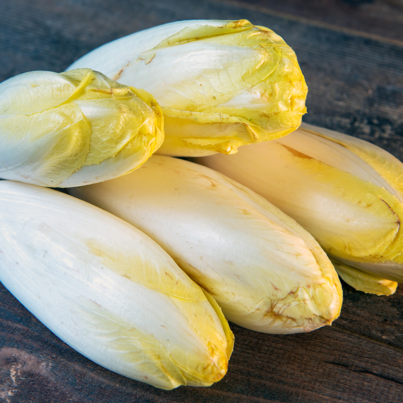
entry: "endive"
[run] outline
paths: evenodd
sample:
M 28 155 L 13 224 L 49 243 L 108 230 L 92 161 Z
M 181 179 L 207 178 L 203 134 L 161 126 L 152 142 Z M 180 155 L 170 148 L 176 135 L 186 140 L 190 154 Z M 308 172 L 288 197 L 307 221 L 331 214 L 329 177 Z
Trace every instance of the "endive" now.
M 342 299 L 341 287 L 336 272 L 325 254 L 313 237 L 292 219 L 254 192 L 212 170 L 190 162 L 162 156 L 153 156 L 143 167 L 129 175 L 100 184 L 71 189 L 73 194 L 115 214 L 138 227 L 163 247 L 186 273 L 212 295 L 221 307 L 227 319 L 246 328 L 266 333 L 287 333 L 306 332 L 331 323 L 339 315 Z
M 55 187 L 65 187 L 76 186 L 110 179 L 135 169 L 143 163 L 156 151 L 163 141 L 162 113 L 155 99 L 147 92 L 119 84 L 99 73 L 88 69 L 80 69 L 59 74 L 45 71 L 29 72 L 11 78 L 0 84 L 0 178 L 16 180 L 42 186 Z
M 219 380 L 225 375 L 233 344 L 233 336 L 219 308 L 213 299 L 191 280 L 157 244 L 140 231 L 123 221 L 95 207 L 67 195 L 52 190 L 10 181 L 0 181 L 0 280 L 32 313 L 65 342 L 90 359 L 115 372 L 164 389 L 171 389 L 181 385 L 207 386 Z
M 207 155 L 217 153 L 235 153 L 238 146 L 277 138 L 292 132 L 300 125 L 302 115 L 306 112 L 305 103 L 307 87 L 294 52 L 281 37 L 268 28 L 255 26 L 246 20 L 232 21 L 210 20 L 192 20 L 170 23 L 135 33 L 102 46 L 76 61 L 70 68 L 85 67 L 93 68 L 122 83 L 144 89 L 153 94 L 161 106 L 165 117 L 165 140 L 159 153 L 181 156 Z
M 225 157 L 215 156 L 200 159 L 202 163 L 223 173 L 256 191 L 295 219 L 316 238 L 326 252 L 338 261 L 379 277 L 398 282 L 403 282 L 403 240 L 401 224 L 403 217 L 403 164 L 385 151 L 376 146 L 362 140 L 336 132 L 304 124 L 296 132 L 276 141 L 242 148 L 237 155 Z M 359 281 L 354 286 L 358 288 Z

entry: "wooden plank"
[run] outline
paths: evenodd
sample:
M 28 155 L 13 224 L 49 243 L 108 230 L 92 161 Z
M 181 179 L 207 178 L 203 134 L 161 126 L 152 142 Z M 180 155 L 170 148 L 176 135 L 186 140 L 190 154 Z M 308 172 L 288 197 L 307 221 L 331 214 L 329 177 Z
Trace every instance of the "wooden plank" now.
M 262 335 L 232 325 L 237 340 L 228 375 L 223 380 L 210 388 L 180 388 L 169 393 L 125 378 L 101 368 L 72 350 L 49 331 L 21 306 L 4 288 L 0 285 L 0 401 L 11 402 L 192 402 L 372 402 L 401 402 L 403 389 L 403 291 L 399 289 L 395 295 L 387 298 L 368 295 L 344 287 L 344 302 L 342 314 L 332 327 L 319 330 L 310 334 L 287 336 Z M 176 20 L 197 18 L 248 19 L 254 23 L 270 27 L 282 36 L 296 51 L 309 87 L 307 122 L 346 132 L 374 142 L 403 159 L 403 47 L 384 27 L 389 17 L 391 31 L 400 18 L 400 12 L 378 14 L 384 31 L 367 31 L 385 37 L 378 40 L 332 27 L 338 17 L 330 24 L 328 19 L 320 17 L 320 2 L 312 0 L 308 2 L 285 0 L 290 16 L 278 14 L 284 10 L 280 5 L 272 12 L 274 1 L 245 3 L 211 0 L 201 2 L 180 0 L 162 1 L 122 0 L 113 4 L 107 0 L 61 1 L 2 0 L 0 4 L 0 81 L 26 71 L 41 69 L 61 72 L 78 57 L 106 42 L 148 27 Z M 350 21 L 358 18 L 363 33 L 371 24 L 362 5 L 353 12 Z M 330 15 L 343 16 L 337 0 L 327 0 Z M 304 5 L 315 10 L 309 14 L 304 8 L 303 19 L 294 17 Z M 376 11 L 380 1 L 374 1 L 371 7 Z
M 228 4 L 232 4 L 266 14 L 275 15 L 279 17 L 298 21 L 317 26 L 351 34 L 355 36 L 361 36 L 386 42 L 403 43 L 403 0 L 308 0 L 304 1 L 286 0 L 279 1 L 273 0 L 223 0 Z
M 128 402 L 135 397 L 142 402 L 148 401 L 213 402 L 349 402 L 400 402 L 403 391 L 403 342 L 401 330 L 403 326 L 403 314 L 394 312 L 402 303 L 403 291 L 399 290 L 397 295 L 386 298 L 377 298 L 358 293 L 345 286 L 345 302 L 341 317 L 333 327 L 324 328 L 309 334 L 278 336 L 255 333 L 232 325 L 236 338 L 235 350 L 231 359 L 228 373 L 224 380 L 208 388 L 180 388 L 171 392 L 161 391 L 147 385 L 127 379 L 103 369 L 69 348 L 39 322 L 1 286 L 0 292 L 0 398 L 9 397 L 9 402 L 41 401 L 39 397 L 47 396 L 47 401 L 114 402 Z M 399 334 L 391 341 L 388 327 L 383 329 L 381 325 L 386 318 L 390 322 L 389 327 Z M 359 315 L 363 310 L 364 316 Z

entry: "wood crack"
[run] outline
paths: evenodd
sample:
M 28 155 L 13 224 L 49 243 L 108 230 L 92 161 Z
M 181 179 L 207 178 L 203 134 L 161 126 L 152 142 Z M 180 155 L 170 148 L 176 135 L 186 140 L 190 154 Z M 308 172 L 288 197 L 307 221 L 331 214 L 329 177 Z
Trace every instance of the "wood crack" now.
M 403 385 L 403 382 L 398 380 L 391 377 L 376 373 L 375 372 L 364 369 L 356 369 L 347 364 L 344 364 L 335 362 L 323 361 L 327 364 L 328 364 L 345 368 L 351 371 L 356 373 L 360 373 L 372 375 L 380 378 L 386 380 L 402 385 Z
M 342 333 L 347 333 L 355 336 L 358 338 L 362 338 L 375 343 L 380 344 L 384 347 L 395 350 L 401 354 L 403 353 L 403 347 L 398 347 L 382 341 L 377 339 L 372 338 L 368 336 L 348 330 L 334 324 L 333 323 L 332 330 L 341 332 Z

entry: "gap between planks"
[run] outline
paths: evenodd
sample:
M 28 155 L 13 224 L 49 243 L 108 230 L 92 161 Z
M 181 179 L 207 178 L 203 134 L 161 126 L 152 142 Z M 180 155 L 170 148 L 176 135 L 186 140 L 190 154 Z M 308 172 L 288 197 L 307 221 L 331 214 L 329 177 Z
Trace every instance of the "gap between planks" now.
M 337 25 L 316 20 L 312 20 L 306 17 L 300 17 L 293 14 L 285 13 L 287 12 L 276 11 L 266 7 L 259 6 L 236 0 L 210 0 L 213 2 L 235 7 L 239 7 L 277 17 L 303 23 L 312 26 L 326 29 L 354 36 L 356 36 L 398 46 L 403 48 L 403 41 L 384 37 L 380 35 L 367 33 L 365 32 Z

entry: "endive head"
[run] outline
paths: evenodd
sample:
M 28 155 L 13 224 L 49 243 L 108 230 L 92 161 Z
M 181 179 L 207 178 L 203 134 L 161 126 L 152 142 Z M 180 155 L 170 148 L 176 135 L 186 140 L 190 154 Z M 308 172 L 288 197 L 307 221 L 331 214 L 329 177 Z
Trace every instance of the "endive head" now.
M 88 69 L 79 69 L 60 74 L 44 71 L 30 72 L 11 78 L 0 84 L 0 177 L 48 187 L 64 187 L 77 186 L 107 180 L 136 169 L 150 157 L 161 145 L 163 138 L 162 112 L 154 98 L 147 92 L 119 84 L 109 79 L 102 74 Z
M 53 190 L 10 181 L 0 181 L 0 280 L 16 298 L 53 332 L 73 348 L 95 362 L 114 372 L 165 389 L 171 389 L 181 385 L 208 386 L 225 376 L 233 346 L 233 336 L 226 320 L 214 300 L 187 276 L 164 250 L 142 232 L 105 211 Z
M 235 156 L 230 156 L 227 161 L 214 156 L 204 159 L 205 164 L 231 176 L 255 190 L 294 218 L 316 238 L 327 253 L 339 261 L 393 281 L 403 282 L 403 237 L 401 223 L 403 219 L 403 164 L 385 151 L 376 146 L 356 138 L 332 131 L 304 124 L 301 128 L 288 136 L 269 143 L 244 148 Z
M 282 137 L 296 129 L 301 123 L 301 117 L 306 112 L 305 103 L 307 87 L 294 52 L 281 37 L 268 28 L 255 26 L 246 20 L 232 21 L 206 20 L 195 20 L 171 23 L 136 33 L 103 46 L 75 62 L 70 68 L 85 66 L 96 69 L 122 83 L 142 88 L 152 93 L 161 106 L 165 117 L 165 141 L 159 152 L 172 155 L 192 156 L 218 153 L 234 154 L 239 146 Z
M 98 184 L 72 189 L 72 194 L 92 203 L 126 220 L 149 235 L 170 254 L 181 268 L 195 281 L 210 293 L 221 307 L 227 319 L 237 324 L 253 330 L 269 333 L 288 333 L 307 332 L 332 323 L 339 316 L 342 300 L 342 290 L 337 274 L 325 253 L 311 235 L 293 220 L 270 203 L 247 188 L 212 170 L 183 160 L 164 156 L 153 156 L 141 168 L 126 176 Z

